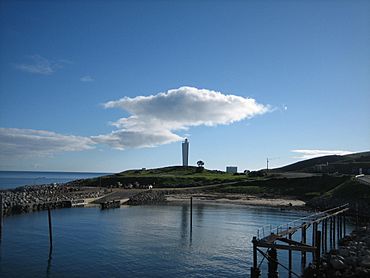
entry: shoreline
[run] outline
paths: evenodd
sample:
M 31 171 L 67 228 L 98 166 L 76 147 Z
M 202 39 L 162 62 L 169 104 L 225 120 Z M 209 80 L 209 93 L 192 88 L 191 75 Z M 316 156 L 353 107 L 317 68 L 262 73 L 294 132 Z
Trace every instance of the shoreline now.
M 299 209 L 303 210 L 307 209 L 305 202 L 300 200 L 286 197 L 274 198 L 261 198 L 257 196 L 252 195 L 234 194 L 219 194 L 215 193 L 211 194 L 184 194 L 166 194 L 166 201 L 171 203 L 174 202 L 189 202 L 190 197 L 193 197 L 193 202 L 200 203 L 230 204 L 253 206 L 269 207 L 276 208 L 280 208 Z
M 155 204 L 179 202 L 188 202 L 191 196 L 196 203 L 229 204 L 266 207 L 286 209 L 313 210 L 307 207 L 305 202 L 289 196 L 276 196 L 262 197 L 257 195 L 228 193 L 212 193 L 197 191 L 200 189 L 191 188 L 172 190 L 174 189 L 155 189 L 151 190 L 123 189 L 111 189 L 96 187 L 80 187 L 67 184 L 62 185 L 45 185 L 20 187 L 14 190 L 4 190 L 0 192 L 3 194 L 4 216 L 20 214 L 47 209 L 49 206 L 53 209 L 68 207 L 86 207 L 97 206 L 104 202 L 115 201 L 120 200 L 121 205 L 136 205 Z

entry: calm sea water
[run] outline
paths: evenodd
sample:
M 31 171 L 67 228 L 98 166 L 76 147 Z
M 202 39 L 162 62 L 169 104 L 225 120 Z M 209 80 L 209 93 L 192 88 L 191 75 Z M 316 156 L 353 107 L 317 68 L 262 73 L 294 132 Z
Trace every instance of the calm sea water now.
M 306 212 L 292 211 L 281 211 L 277 209 L 261 208 L 233 205 L 206 204 L 194 203 L 193 208 L 193 229 L 191 235 L 189 227 L 189 204 L 176 204 L 152 206 L 123 207 L 104 211 L 97 208 L 76 208 L 56 210 L 52 211 L 54 246 L 52 254 L 49 258 L 47 212 L 39 212 L 5 218 L 3 238 L 0 247 L 0 277 L 249 277 L 252 253 L 251 240 L 260 226 L 281 224 L 306 215 Z M 279 253 L 279 260 L 284 263 L 287 258 L 287 251 Z M 294 263 L 295 268 L 298 272 L 300 263 L 296 253 Z M 266 278 L 266 261 L 261 266 Z M 281 277 L 286 277 L 284 270 L 280 270 Z
M 110 174 L 108 173 L 98 173 L 76 172 L 43 172 L 21 171 L 0 171 L 0 189 L 7 189 L 25 185 L 49 184 L 52 183 L 63 183 L 78 179 L 89 178 Z

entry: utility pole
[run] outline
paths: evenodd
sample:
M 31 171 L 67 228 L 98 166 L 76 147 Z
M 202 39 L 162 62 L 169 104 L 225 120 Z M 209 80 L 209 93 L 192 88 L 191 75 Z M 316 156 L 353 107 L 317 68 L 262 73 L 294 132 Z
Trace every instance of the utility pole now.
M 267 164 L 267 168 L 266 168 L 268 172 L 269 168 L 268 167 L 269 163 L 269 159 L 267 158 L 266 160 Z

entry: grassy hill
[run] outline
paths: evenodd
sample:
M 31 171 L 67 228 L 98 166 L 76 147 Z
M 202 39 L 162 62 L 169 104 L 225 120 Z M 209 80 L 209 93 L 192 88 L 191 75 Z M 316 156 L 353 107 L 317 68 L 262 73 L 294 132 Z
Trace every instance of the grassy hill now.
M 246 175 L 235 175 L 216 170 L 209 170 L 192 166 L 185 167 L 179 166 L 172 166 L 170 167 L 152 169 L 130 170 L 119 173 L 98 178 L 89 179 L 83 181 L 82 185 L 97 185 L 108 186 L 112 185 L 115 186 L 119 183 L 125 185 L 137 183 L 140 185 L 147 185 L 151 184 L 157 187 L 174 187 L 197 186 L 242 180 L 246 179 Z
M 239 182 L 238 184 L 228 185 L 223 185 L 211 190 L 211 191 L 223 193 L 253 194 L 258 194 L 268 196 L 289 196 L 301 199 L 302 200 L 309 200 L 314 197 L 321 196 L 334 189 L 341 184 L 350 178 L 344 176 L 340 177 L 336 177 L 325 175 L 323 176 L 319 176 L 300 178 L 274 178 Z
M 335 187 L 327 192 L 321 196 L 312 199 L 307 203 L 314 207 L 318 207 L 327 208 L 332 207 L 337 204 L 349 203 L 353 210 L 354 209 L 359 208 L 360 214 L 365 214 L 370 216 L 370 186 L 365 184 L 360 183 L 353 178 L 348 178 L 346 181 Z
M 370 152 L 362 152 L 343 156 L 337 155 L 324 156 L 301 161 L 279 168 L 273 169 L 273 171 L 280 172 L 315 172 L 319 171 L 317 165 L 328 165 L 327 167 L 323 167 L 322 171 L 331 173 L 336 172 L 344 174 L 357 174 L 359 168 L 363 168 L 365 172 L 366 171 L 370 171 Z
M 331 198 L 335 198 L 348 199 L 348 195 L 349 196 L 355 200 L 370 200 L 370 186 L 360 183 L 354 179 L 352 178 L 351 178 L 338 186 L 327 192 L 323 197 Z
M 347 202 L 354 204 L 359 202 L 370 208 L 370 187 L 359 183 L 348 175 L 331 175 L 327 174 L 302 176 L 291 172 L 309 172 L 314 170 L 315 165 L 328 163 L 332 171 L 348 174 L 352 172 L 354 167 L 360 166 L 366 169 L 370 169 L 370 152 L 365 152 L 343 156 L 326 156 L 302 161 L 271 171 L 268 175 L 263 171 L 252 173 L 249 177 L 243 174 L 232 174 L 216 170 L 210 170 L 192 166 L 187 167 L 175 166 L 153 169 L 142 169 L 130 170 L 115 174 L 91 179 L 81 180 L 78 184 L 86 186 L 123 187 L 147 188 L 148 185 L 152 185 L 156 188 L 173 188 L 190 187 L 215 184 L 221 184 L 212 188 L 202 189 L 206 192 L 248 194 L 257 195 L 263 197 L 271 197 L 288 196 L 297 198 L 308 202 L 315 207 L 331 206 Z M 260 176 L 254 174 L 264 172 Z M 285 175 L 280 173 L 285 171 Z M 232 182 L 235 184 L 225 184 Z

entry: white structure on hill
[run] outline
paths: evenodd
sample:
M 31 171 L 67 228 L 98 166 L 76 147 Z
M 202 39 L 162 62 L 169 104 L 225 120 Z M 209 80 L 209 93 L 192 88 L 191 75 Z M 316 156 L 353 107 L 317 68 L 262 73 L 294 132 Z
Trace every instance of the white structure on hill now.
M 227 166 L 226 168 L 226 172 L 229 173 L 237 173 L 237 167 L 235 166 Z
M 182 143 L 182 156 L 183 166 L 188 166 L 189 147 L 189 144 L 188 139 L 184 139 L 186 140 Z

